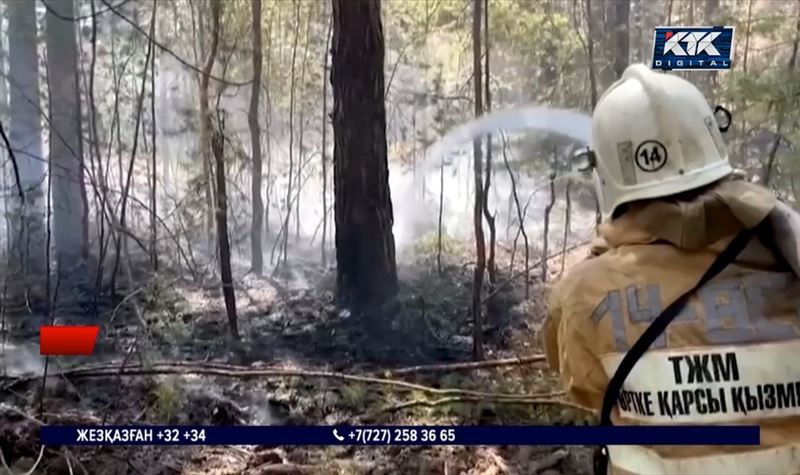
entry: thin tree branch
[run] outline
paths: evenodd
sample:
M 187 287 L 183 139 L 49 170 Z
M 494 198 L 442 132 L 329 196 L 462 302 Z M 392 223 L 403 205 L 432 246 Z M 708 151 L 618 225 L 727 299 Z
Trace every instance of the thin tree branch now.
M 4 128 L 1 121 L 0 124 L 0 133 L 7 149 L 12 164 L 19 196 L 20 199 L 23 204 L 25 203 L 25 194 L 23 190 L 20 178 L 19 169 L 15 154 L 11 146 L 8 138 Z

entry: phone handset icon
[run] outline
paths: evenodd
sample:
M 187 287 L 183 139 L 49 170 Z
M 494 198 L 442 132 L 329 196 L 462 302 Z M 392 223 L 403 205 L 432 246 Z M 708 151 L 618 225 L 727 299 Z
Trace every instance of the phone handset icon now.
M 339 435 L 336 428 L 334 428 L 333 431 L 333 435 L 339 442 L 344 441 L 345 438 Z

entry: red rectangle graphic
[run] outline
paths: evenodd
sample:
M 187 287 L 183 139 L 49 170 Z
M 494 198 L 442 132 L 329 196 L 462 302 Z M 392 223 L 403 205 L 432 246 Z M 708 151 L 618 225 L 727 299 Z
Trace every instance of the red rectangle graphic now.
M 65 355 L 92 355 L 100 329 L 100 326 L 42 326 L 40 329 L 40 355 L 48 355 L 52 356 Z

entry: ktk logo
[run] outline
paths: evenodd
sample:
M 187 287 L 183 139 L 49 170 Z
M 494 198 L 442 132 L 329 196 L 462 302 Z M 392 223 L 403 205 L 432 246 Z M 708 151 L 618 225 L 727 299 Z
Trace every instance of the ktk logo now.
M 721 35 L 721 32 L 693 32 L 683 31 L 674 33 L 670 31 L 665 33 L 665 42 L 663 54 L 671 53 L 677 56 L 696 56 L 704 52 L 710 56 L 719 56 L 720 52 L 715 47 L 713 43 L 715 39 Z M 681 47 L 681 43 L 686 43 L 686 49 Z
M 715 70 L 730 69 L 732 58 L 732 49 L 734 28 L 718 26 L 712 27 L 683 27 L 657 27 L 654 32 L 653 69 L 670 70 Z

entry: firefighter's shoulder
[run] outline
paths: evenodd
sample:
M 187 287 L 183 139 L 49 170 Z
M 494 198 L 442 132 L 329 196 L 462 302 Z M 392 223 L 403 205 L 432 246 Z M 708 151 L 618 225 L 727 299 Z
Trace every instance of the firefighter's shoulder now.
M 606 247 L 602 253 L 590 256 L 567 269 L 559 280 L 552 285 L 550 299 L 551 305 L 566 305 L 575 309 L 583 303 L 591 307 L 593 301 L 592 296 L 599 295 L 605 291 L 608 283 L 605 277 L 615 269 L 613 251 L 608 251 Z

